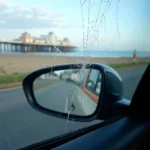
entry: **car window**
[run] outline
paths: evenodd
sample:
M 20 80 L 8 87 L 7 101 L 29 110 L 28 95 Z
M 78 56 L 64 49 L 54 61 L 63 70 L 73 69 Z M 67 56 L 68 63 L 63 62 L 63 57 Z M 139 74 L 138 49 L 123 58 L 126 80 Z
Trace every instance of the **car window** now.
M 101 83 L 99 76 L 101 76 L 101 73 L 97 70 L 91 70 L 89 74 L 89 76 L 86 82 L 86 88 L 95 94 L 99 94 L 100 93 L 99 88 L 100 90 L 100 81 Z
M 98 77 L 98 80 L 97 81 L 95 93 L 98 95 L 100 94 L 101 90 L 102 77 L 102 76 L 101 72 Z
M 67 119 L 61 119 L 44 114 L 33 109 L 28 103 L 23 91 L 22 82 L 25 77 L 30 73 L 36 70 L 50 66 L 66 64 L 83 64 L 83 68 L 72 73 L 61 71 L 56 74 L 41 75 L 37 81 L 36 93 L 38 93 L 41 101 L 46 97 L 51 104 L 56 107 L 65 104 L 62 102 L 57 104 L 57 99 L 63 99 L 63 100 L 72 102 L 69 106 L 78 113 L 79 111 L 72 99 L 80 98 L 80 108 L 86 108 L 86 102 L 83 101 L 83 95 L 88 94 L 94 101 L 93 106 L 97 105 L 102 86 L 102 74 L 95 70 L 85 70 L 86 67 L 94 63 L 107 65 L 116 70 L 121 77 L 124 87 L 123 97 L 127 99 L 131 100 L 141 78 L 150 59 L 150 14 L 149 12 L 150 0 L 62 0 L 0 0 L 0 149 L 4 150 L 19 149 L 28 145 L 69 133 L 78 129 L 81 129 L 94 124 L 102 122 L 102 120 L 97 120 L 86 122 L 79 122 Z M 77 89 L 82 87 L 83 93 L 74 95 L 74 90 L 68 85 L 70 84 Z M 41 92 L 41 88 L 50 85 L 53 87 L 47 90 L 47 94 Z M 64 81 L 60 86 L 57 85 L 58 81 Z M 69 97 L 62 97 L 69 91 Z M 69 110 L 68 119 L 70 114 Z

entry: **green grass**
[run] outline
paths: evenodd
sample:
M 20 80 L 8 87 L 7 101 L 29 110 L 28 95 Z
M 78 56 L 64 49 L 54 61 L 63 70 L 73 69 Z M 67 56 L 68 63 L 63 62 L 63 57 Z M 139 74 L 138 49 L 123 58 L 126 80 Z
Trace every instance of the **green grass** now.
M 22 82 L 25 77 L 28 73 L 19 73 L 15 72 L 15 73 L 9 75 L 5 74 L 6 75 L 0 75 L 0 84 L 7 84 L 11 83 Z M 123 68 L 134 67 L 142 65 L 145 65 L 149 63 L 147 62 L 137 62 L 134 64 L 124 64 L 126 63 L 122 64 L 110 64 L 109 66 L 115 69 L 119 69 Z
M 24 78 L 28 73 L 12 73 L 14 74 L 6 75 L 0 75 L 0 84 L 7 84 L 11 83 L 22 82 Z
M 110 64 L 109 66 L 115 69 L 119 69 L 123 68 L 134 67 L 142 65 L 145 65 L 149 63 L 147 62 L 137 62 L 134 64 L 130 63 L 116 64 Z

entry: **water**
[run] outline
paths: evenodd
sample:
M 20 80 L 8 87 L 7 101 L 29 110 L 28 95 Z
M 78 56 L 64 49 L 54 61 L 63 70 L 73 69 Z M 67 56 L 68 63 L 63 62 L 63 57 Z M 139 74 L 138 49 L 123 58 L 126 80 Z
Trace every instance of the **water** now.
M 98 51 L 90 50 L 92 51 L 88 51 L 80 52 L 82 51 L 74 52 L 69 52 L 61 53 L 57 52 L 59 53 L 52 52 L 48 53 L 49 52 L 33 52 L 28 54 L 36 55 L 49 56 L 61 56 L 76 57 L 80 56 L 91 57 L 132 57 L 133 55 L 133 51 L 109 51 L 111 50 L 107 51 L 109 50 L 103 51 Z M 137 57 L 150 57 L 150 51 L 137 51 Z M 0 52 L 0 54 L 8 54 L 19 55 L 24 53 L 18 52 Z

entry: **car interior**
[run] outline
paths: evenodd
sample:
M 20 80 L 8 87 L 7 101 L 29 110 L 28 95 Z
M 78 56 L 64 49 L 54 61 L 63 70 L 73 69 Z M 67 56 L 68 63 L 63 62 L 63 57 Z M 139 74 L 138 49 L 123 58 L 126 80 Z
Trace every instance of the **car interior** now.
M 150 82 L 149 78 L 150 76 L 150 64 L 149 64 L 143 76 L 140 81 L 132 99 L 131 103 L 129 107 L 128 112 L 125 117 L 119 117 L 108 120 L 101 123 L 96 124 L 86 128 L 77 130 L 67 134 L 63 135 L 38 143 L 22 148 L 22 150 L 33 149 L 38 149 L 36 150 L 45 149 L 57 149 L 55 150 L 64 149 L 86 149 L 117 150 L 127 150 L 125 149 L 133 150 L 146 149 L 150 149 L 150 96 L 149 92 L 150 86 L 149 88 Z

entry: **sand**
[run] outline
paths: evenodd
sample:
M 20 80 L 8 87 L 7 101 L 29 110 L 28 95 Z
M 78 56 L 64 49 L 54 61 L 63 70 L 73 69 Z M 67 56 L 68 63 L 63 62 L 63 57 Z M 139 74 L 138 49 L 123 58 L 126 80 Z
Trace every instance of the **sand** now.
M 43 67 L 52 66 L 60 64 L 71 63 L 84 62 L 108 64 L 113 64 L 128 63 L 132 63 L 132 59 L 130 58 L 93 58 L 89 57 L 87 58 L 75 57 L 71 57 L 53 56 L 42 56 L 30 54 L 13 55 L 11 54 L 0 54 L 0 74 L 6 74 L 30 72 Z M 137 58 L 138 63 L 139 62 L 144 61 L 149 61 L 150 59 L 148 58 Z

